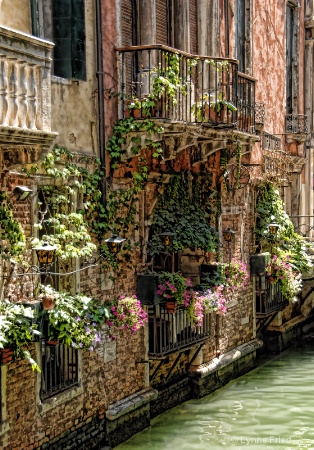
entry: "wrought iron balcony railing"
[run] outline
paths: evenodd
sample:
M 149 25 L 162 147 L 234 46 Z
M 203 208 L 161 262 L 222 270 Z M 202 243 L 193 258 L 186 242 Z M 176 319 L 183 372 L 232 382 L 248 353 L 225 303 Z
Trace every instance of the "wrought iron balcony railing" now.
M 306 115 L 298 114 L 297 115 L 289 114 L 290 115 L 286 115 L 286 133 L 297 134 L 306 134 L 309 132 L 308 127 L 307 121 L 307 117 Z
M 255 132 L 255 79 L 244 74 L 238 72 L 238 85 L 237 104 L 236 102 L 238 118 L 237 126 L 238 130 L 249 133 L 254 134 Z
M 294 141 L 301 142 L 305 141 L 309 132 L 308 125 L 307 121 L 308 119 L 306 115 L 299 114 L 295 115 L 294 114 L 286 115 L 285 125 L 286 133 L 286 138 L 288 143 Z
M 119 56 L 121 87 L 121 117 L 127 117 L 132 116 L 141 120 L 149 116 L 171 121 L 207 124 L 211 126 L 230 127 L 236 127 L 245 131 L 252 131 L 254 127 L 255 80 L 243 74 L 238 74 L 238 68 L 237 61 L 232 59 L 214 58 L 188 54 L 169 47 L 158 45 L 150 46 L 135 46 L 116 49 Z M 238 118 L 240 114 L 241 123 Z
M 164 304 L 157 305 L 149 306 L 148 313 L 149 335 L 149 356 L 159 357 L 186 348 L 203 341 L 210 337 L 212 314 L 206 314 L 204 317 L 202 327 L 194 327 L 187 316 L 184 308 L 180 306 L 174 314 L 169 314 Z
M 259 318 L 267 316 L 273 313 L 273 312 L 282 310 L 287 304 L 286 300 L 283 296 L 280 290 L 278 283 L 270 283 L 269 279 L 264 275 L 256 277 L 256 289 L 255 293 L 256 303 L 256 317 Z

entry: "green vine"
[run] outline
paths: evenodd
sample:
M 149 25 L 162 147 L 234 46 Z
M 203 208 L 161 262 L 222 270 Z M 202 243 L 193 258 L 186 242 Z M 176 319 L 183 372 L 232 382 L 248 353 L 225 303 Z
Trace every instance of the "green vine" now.
M 301 272 L 307 272 L 312 266 L 311 259 L 307 251 L 310 246 L 301 235 L 297 234 L 294 230 L 294 226 L 289 216 L 284 209 L 284 204 L 282 200 L 277 186 L 273 182 L 266 181 L 257 186 L 256 218 L 255 235 L 257 243 L 261 248 L 263 245 L 263 250 L 268 250 L 270 245 L 270 237 L 268 227 L 269 224 L 275 222 L 280 226 L 273 246 L 273 253 L 289 255 L 291 264 Z
M 210 204 L 203 201 L 205 193 L 201 190 L 204 183 L 204 178 L 199 175 L 194 175 L 185 172 L 179 175 L 172 175 L 169 183 L 165 188 L 163 195 L 159 199 L 154 214 L 151 229 L 151 236 L 149 242 L 148 251 L 152 256 L 166 251 L 161 241 L 159 234 L 166 231 L 172 231 L 176 233 L 172 244 L 167 250 L 176 252 L 185 248 L 194 247 L 202 249 L 206 251 L 213 251 L 217 248 L 218 242 L 218 236 L 213 227 L 209 224 L 210 220 Z
M 13 257 L 18 257 L 24 252 L 25 248 L 25 235 L 22 227 L 19 222 L 14 219 L 12 209 L 8 198 L 6 194 L 2 191 L 0 191 L 0 225 L 1 223 L 0 232 L 0 247 L 1 257 L 7 260 Z

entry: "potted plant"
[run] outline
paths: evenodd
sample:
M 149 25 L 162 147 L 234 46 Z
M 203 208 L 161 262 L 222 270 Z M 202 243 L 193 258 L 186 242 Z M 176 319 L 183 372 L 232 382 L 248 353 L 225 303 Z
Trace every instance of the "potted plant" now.
M 132 99 L 131 99 L 127 107 L 128 111 L 129 111 L 131 116 L 135 119 L 137 119 L 141 117 L 141 110 L 142 106 L 141 102 L 138 98 L 134 98 Z
M 32 367 L 32 369 L 40 372 L 40 368 L 27 349 L 29 345 L 33 342 L 35 336 L 41 335 L 33 321 L 34 316 L 32 308 L 27 307 L 25 308 L 21 305 L 15 304 L 5 300 L 0 305 L 0 349 L 3 350 L 3 357 L 2 362 L 8 362 L 12 360 L 11 353 L 12 352 L 13 359 L 22 358 L 28 360 Z
M 70 347 L 79 349 L 92 351 L 97 343 L 101 341 L 101 327 L 110 317 L 109 307 L 102 305 L 97 299 L 80 294 L 73 295 L 67 292 L 60 292 L 55 304 L 55 308 L 47 311 L 48 319 L 48 328 L 49 330 L 47 340 L 55 344 L 61 341 Z
M 47 286 L 41 285 L 40 288 L 40 294 L 38 298 L 42 303 L 44 309 L 47 310 L 53 309 L 55 306 L 56 299 L 57 299 L 59 295 L 58 292 L 53 289 L 52 286 L 48 285 Z
M 179 305 L 184 305 L 184 301 L 186 296 L 188 295 L 187 290 L 192 287 L 192 283 L 190 279 L 185 277 L 179 272 L 172 273 L 168 272 L 162 272 L 159 278 L 159 283 L 157 293 L 163 297 L 166 301 L 166 307 L 169 313 L 175 312 L 176 306 Z
M 125 329 L 129 330 L 133 334 L 146 324 L 144 323 L 147 322 L 147 316 L 146 312 L 142 309 L 141 303 L 135 295 L 129 296 L 121 296 L 114 303 L 111 307 L 111 311 L 112 317 L 107 321 L 107 325 L 110 326 L 114 325 L 120 329 Z
M 230 112 L 237 111 L 237 110 L 236 106 L 231 102 L 224 99 L 225 95 L 223 92 L 219 92 L 218 97 L 217 95 L 217 100 L 210 103 L 211 109 L 212 107 L 215 114 L 215 118 L 214 121 L 216 121 L 216 117 L 218 118 L 220 122 L 224 122 L 226 119 L 227 114 Z
M 247 285 L 249 277 L 249 273 L 248 273 L 246 264 L 240 260 L 233 258 L 232 257 L 231 261 L 223 266 L 224 273 L 226 285 L 227 289 L 234 290 L 242 289 Z
M 278 283 L 281 291 L 283 295 L 287 300 L 292 301 L 296 299 L 296 296 L 301 289 L 302 285 L 302 281 L 300 272 L 290 264 L 290 256 L 286 254 L 282 254 L 281 256 L 275 254 L 271 260 L 265 268 L 266 275 L 270 283 L 273 284 Z

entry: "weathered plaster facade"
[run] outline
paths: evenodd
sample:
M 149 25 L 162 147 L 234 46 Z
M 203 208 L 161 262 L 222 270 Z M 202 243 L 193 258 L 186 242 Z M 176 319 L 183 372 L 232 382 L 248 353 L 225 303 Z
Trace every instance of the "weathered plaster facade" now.
M 238 295 L 228 293 L 228 312 L 224 318 L 212 313 L 209 334 L 206 339 L 157 358 L 149 354 L 149 327 L 132 337 L 124 331 L 118 331 L 114 343 L 105 338 L 94 353 L 81 352 L 79 360 L 79 385 L 42 402 L 39 395 L 40 380 L 23 361 L 18 361 L 1 368 L 1 401 L 0 446 L 3 450 L 79 448 L 88 450 L 107 444 L 115 446 L 149 425 L 152 417 L 185 400 L 207 394 L 254 367 L 257 351 L 263 343 L 256 337 L 255 286 L 253 279 Z M 32 36 L 28 2 L 0 0 L 0 136 L 2 188 L 11 194 L 17 184 L 31 186 L 35 191 L 48 180 L 25 176 L 21 169 L 42 160 L 46 151 L 56 143 L 75 153 L 99 157 L 99 113 L 96 66 L 97 47 L 95 1 L 85 0 L 87 81 L 58 78 L 53 75 L 53 46 L 50 35 L 43 39 Z M 237 123 L 221 123 L 217 126 L 185 120 L 156 118 L 165 127 L 165 133 L 152 137 L 162 143 L 164 160 L 158 161 L 147 148 L 139 155 L 147 159 L 148 181 L 139 196 L 137 216 L 138 226 L 131 225 L 125 237 L 140 244 L 131 254 L 131 264 L 125 264 L 116 279 L 114 289 L 107 273 L 98 268 L 83 273 L 75 279 L 65 279 L 63 284 L 107 301 L 117 294 L 134 294 L 137 277 L 147 260 L 147 245 L 154 208 L 171 174 L 188 173 L 198 176 L 203 170 L 212 176 L 212 189 L 221 195 L 221 213 L 216 225 L 220 237 L 222 261 L 226 262 L 233 257 L 248 263 L 250 254 L 255 252 L 253 229 L 256 215 L 254 186 L 265 170 L 263 136 L 252 121 L 256 113 L 246 118 L 245 128 L 240 126 L 240 101 L 235 97 L 238 107 Z M 236 41 L 238 21 L 236 0 L 224 1 L 177 0 L 168 23 L 166 1 L 101 0 L 104 107 L 104 127 L 105 141 L 111 136 L 114 123 L 124 115 L 121 101 L 122 65 L 117 48 L 135 45 L 167 45 L 195 56 L 237 58 L 241 49 Z M 292 136 L 286 139 L 286 1 L 245 0 L 244 45 L 245 73 L 236 73 L 245 86 L 255 86 L 249 107 L 254 111 L 256 101 L 265 104 L 264 130 L 280 141 L 281 148 L 295 157 L 294 171 L 289 186 L 283 189 L 288 212 L 313 215 L 313 135 L 304 153 L 304 143 Z M 292 72 L 293 114 L 309 114 L 311 131 L 313 122 L 313 1 L 292 4 L 296 20 L 294 32 L 298 37 L 294 42 L 295 56 Z M 245 186 L 228 192 L 220 167 L 222 151 L 228 147 L 231 153 L 239 140 L 244 154 L 242 161 L 250 178 Z M 126 189 L 139 162 L 132 152 L 132 139 L 128 135 L 121 164 L 114 170 L 110 170 L 109 157 L 105 155 L 108 190 Z M 198 284 L 200 263 L 210 262 L 210 257 L 200 250 L 187 248 L 181 251 L 177 258 L 178 269 Z M 293 338 L 300 311 L 298 304 L 285 308 L 272 323 L 271 328 L 287 346 L 286 333 Z M 15 205 L 15 216 L 22 224 L 29 240 L 34 232 L 35 204 L 34 200 Z M 236 232 L 230 245 L 223 241 L 222 231 L 229 227 Z M 302 311 L 307 316 L 313 308 L 309 299 Z M 40 355 L 40 345 L 35 342 L 31 353 Z M 301 178 L 303 157 L 308 158 Z M 303 56 L 306 61 L 305 81 L 303 75 Z M 191 90 L 194 96 L 197 87 L 197 78 Z M 148 58 L 143 57 L 142 64 L 146 69 Z M 133 74 L 138 85 L 138 75 L 133 67 Z M 304 35 L 304 12 L 306 19 L 306 35 Z M 235 163 L 235 157 L 231 155 L 230 164 Z M 248 95 L 240 100 L 248 103 Z M 143 140 L 145 132 L 137 135 Z

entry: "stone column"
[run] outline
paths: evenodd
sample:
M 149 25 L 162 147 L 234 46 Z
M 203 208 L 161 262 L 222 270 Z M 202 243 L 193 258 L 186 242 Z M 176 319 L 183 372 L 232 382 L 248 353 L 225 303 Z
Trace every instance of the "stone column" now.
M 183 51 L 190 52 L 190 35 L 189 12 L 189 0 L 176 0 L 174 3 L 174 12 L 173 17 L 174 15 L 173 24 L 174 28 L 173 32 L 174 36 L 174 47 L 178 49 Z

